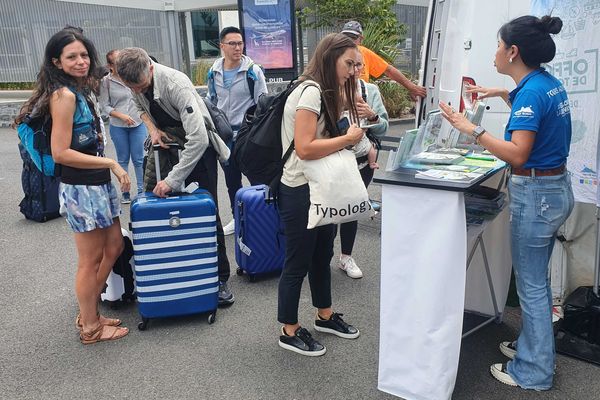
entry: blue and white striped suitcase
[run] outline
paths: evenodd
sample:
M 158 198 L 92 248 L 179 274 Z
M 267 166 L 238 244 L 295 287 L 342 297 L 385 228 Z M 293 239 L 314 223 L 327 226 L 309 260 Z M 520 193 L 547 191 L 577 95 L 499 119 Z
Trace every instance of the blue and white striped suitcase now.
M 131 222 L 133 241 L 135 272 L 139 312 L 143 321 L 137 326 L 141 330 L 145 330 L 149 318 L 166 317 L 209 312 L 208 323 L 214 322 L 218 301 L 218 280 L 216 226 L 216 208 L 211 195 L 207 191 L 199 189 L 192 194 L 180 194 L 164 198 L 159 198 L 148 192 L 131 203 Z

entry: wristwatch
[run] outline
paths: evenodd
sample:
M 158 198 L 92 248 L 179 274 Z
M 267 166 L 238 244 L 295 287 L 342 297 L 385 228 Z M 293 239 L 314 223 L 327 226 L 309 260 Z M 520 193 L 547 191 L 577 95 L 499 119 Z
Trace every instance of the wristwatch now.
M 479 126 L 476 126 L 473 131 L 472 134 L 476 141 L 480 140 L 479 139 L 486 131 L 483 127 Z

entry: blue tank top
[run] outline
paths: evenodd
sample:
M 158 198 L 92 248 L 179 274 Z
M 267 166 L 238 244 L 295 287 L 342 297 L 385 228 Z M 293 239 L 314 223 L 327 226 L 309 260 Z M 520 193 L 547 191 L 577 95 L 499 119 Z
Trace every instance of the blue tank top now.
M 73 89 L 69 88 L 76 95 L 76 107 L 73 118 L 72 138 L 70 148 L 79 152 L 90 155 L 104 157 L 104 143 L 102 135 L 99 134 L 100 128 L 99 124 L 101 123 L 91 110 L 90 105 L 84 95 Z M 106 168 L 98 169 L 88 169 L 78 168 L 62 165 L 60 175 L 63 183 L 78 185 L 100 185 L 110 182 L 110 170 Z

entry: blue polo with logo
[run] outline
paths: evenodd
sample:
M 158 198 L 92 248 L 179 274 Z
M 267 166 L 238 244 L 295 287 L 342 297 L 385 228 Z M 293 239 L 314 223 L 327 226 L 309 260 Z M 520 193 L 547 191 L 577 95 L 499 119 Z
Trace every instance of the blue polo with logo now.
M 560 81 L 551 75 L 544 68 L 539 68 L 526 75 L 515 89 L 509 93 L 509 99 L 512 105 L 510 118 L 505 131 L 505 140 L 510 141 L 512 137 L 512 132 L 518 130 L 526 130 L 535 132 L 535 140 L 529 157 L 523 168 L 553 169 L 565 164 L 568 155 L 571 139 L 571 119 L 569 103 L 565 90 Z

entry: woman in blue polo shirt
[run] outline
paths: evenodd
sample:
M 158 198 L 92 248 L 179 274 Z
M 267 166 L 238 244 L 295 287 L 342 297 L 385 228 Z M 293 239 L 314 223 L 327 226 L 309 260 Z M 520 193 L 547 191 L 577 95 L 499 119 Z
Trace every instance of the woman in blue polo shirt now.
M 509 75 L 517 86 L 513 91 L 475 86 L 468 91 L 479 93 L 479 98 L 501 97 L 512 109 L 503 140 L 498 139 L 481 127 L 474 125 L 446 104 L 439 104 L 445 118 L 460 131 L 474 136 L 479 144 L 501 159 L 510 164 L 512 172 L 508 187 L 510 198 L 512 260 L 522 312 L 522 329 L 517 341 L 500 343 L 501 352 L 513 360 L 505 364 L 491 365 L 491 374 L 503 383 L 528 389 L 545 390 L 552 388 L 555 355 L 552 322 L 552 298 L 548 275 L 548 265 L 557 231 L 570 214 L 574 202 L 570 179 L 566 166 L 571 138 L 571 121 L 569 105 L 565 89 L 559 80 L 549 74 L 540 64 L 552 61 L 555 55 L 556 47 L 550 35 L 561 31 L 562 21 L 555 17 L 522 16 L 501 26 L 495 60 L 495 65 L 499 73 Z

